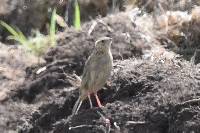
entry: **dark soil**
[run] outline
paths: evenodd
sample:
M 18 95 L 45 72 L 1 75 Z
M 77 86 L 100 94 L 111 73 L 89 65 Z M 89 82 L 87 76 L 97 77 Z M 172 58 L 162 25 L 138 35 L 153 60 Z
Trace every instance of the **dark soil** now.
M 190 132 L 199 133 L 200 131 L 200 65 L 191 63 L 168 49 L 163 47 L 157 37 L 147 32 L 128 17 L 129 13 L 120 13 L 108 16 L 102 19 L 97 19 L 84 24 L 79 32 L 72 28 L 58 34 L 58 44 L 55 48 L 51 48 L 45 56 L 45 63 L 37 64 L 29 66 L 26 62 L 21 66 L 12 69 L 20 68 L 26 72 L 17 77 L 15 83 L 7 88 L 12 88 L 8 95 L 4 100 L 0 100 L 0 132 L 41 133 L 132 133 L 192 133 Z M 98 108 L 93 95 L 92 101 L 94 106 L 91 110 L 87 98 L 83 103 L 77 115 L 71 117 L 71 112 L 74 104 L 79 96 L 78 89 L 70 84 L 67 77 L 74 73 L 80 76 L 83 70 L 84 64 L 94 47 L 94 43 L 98 38 L 104 36 L 109 36 L 113 38 L 112 51 L 114 59 L 114 67 L 112 71 L 112 75 L 109 80 L 110 84 L 107 83 L 98 93 L 104 107 Z M 95 20 L 98 23 L 89 36 L 88 31 Z M 3 78 L 1 78 L 0 83 L 11 83 Z M 18 61 L 15 60 L 11 63 L 6 63 L 7 65 L 14 64 Z M 134 17 L 137 19 L 141 17 L 137 13 Z M 42 68 L 47 68 L 38 74 L 37 73 Z M 5 63 L 5 57 L 0 56 L 3 60 L 1 62 Z M 147 40 L 146 36 L 151 38 Z M 23 82 L 18 81 L 23 80 Z
M 122 61 L 118 60 L 115 63 L 112 76 L 112 82 L 111 87 L 106 85 L 106 90 L 99 91 L 99 95 L 105 107 L 101 109 L 97 108 L 89 109 L 88 101 L 84 102 L 78 115 L 71 117 L 71 110 L 78 96 L 77 90 L 74 90 L 75 88 L 64 85 L 62 86 L 57 80 L 57 86 L 54 85 L 52 89 L 44 84 L 52 84 L 50 80 L 43 80 L 44 86 L 40 86 L 40 90 L 51 89 L 38 93 L 36 97 L 34 91 L 30 93 L 31 89 L 27 88 L 26 92 L 30 92 L 29 97 L 34 95 L 34 100 L 31 104 L 42 104 L 30 117 L 23 126 L 20 126 L 21 132 L 81 132 L 105 132 L 110 128 L 111 132 L 136 132 L 140 133 L 155 132 L 166 132 L 173 133 L 194 131 L 195 132 L 199 132 L 200 130 L 198 121 L 200 121 L 199 112 L 199 82 L 199 66 L 193 66 L 187 63 L 189 62 L 178 61 L 175 63 L 163 63 L 130 59 Z M 98 111 L 103 114 L 103 116 L 110 120 L 110 125 L 108 126 L 103 122 L 101 116 L 97 113 Z M 197 101 L 190 101 L 188 100 L 198 99 Z M 190 71 L 190 77 L 188 74 Z

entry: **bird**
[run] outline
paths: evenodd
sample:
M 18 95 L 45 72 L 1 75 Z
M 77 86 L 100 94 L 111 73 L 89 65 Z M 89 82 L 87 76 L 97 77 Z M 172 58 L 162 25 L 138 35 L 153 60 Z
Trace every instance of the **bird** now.
M 85 63 L 84 70 L 83 68 L 83 73 L 81 79 L 81 84 L 79 90 L 79 97 L 74 106 L 72 110 L 72 116 L 76 114 L 77 114 L 81 105 L 83 101 L 84 100 L 88 97 L 90 103 L 90 107 L 93 108 L 90 96 L 92 93 L 95 96 L 97 104 L 99 107 L 103 107 L 98 97 L 97 92 L 99 90 L 102 88 L 108 79 L 110 77 L 113 66 L 113 59 L 111 51 L 112 38 L 108 37 L 100 37 L 95 43 L 95 47 L 93 51 Z

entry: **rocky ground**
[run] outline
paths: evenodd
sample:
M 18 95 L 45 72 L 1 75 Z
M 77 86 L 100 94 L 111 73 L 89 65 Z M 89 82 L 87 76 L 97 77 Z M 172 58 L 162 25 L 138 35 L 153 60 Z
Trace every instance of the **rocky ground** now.
M 22 133 L 105 133 L 130 133 L 134 132 L 139 133 L 200 133 L 200 72 L 198 44 L 199 30 L 196 30 L 200 23 L 198 17 L 194 16 L 194 11 L 187 14 L 193 19 L 187 20 L 184 19 L 183 23 L 173 23 L 174 28 L 169 30 L 160 32 L 162 28 L 166 30 L 166 26 L 159 23 L 155 24 L 154 19 L 151 14 L 147 14 L 135 9 L 122 13 L 111 14 L 104 18 L 97 18 L 82 25 L 82 29 L 78 31 L 73 28 L 67 29 L 63 32 L 58 33 L 58 37 L 57 46 L 48 50 L 44 57 L 44 62 L 37 64 L 37 58 L 25 52 L 17 45 L 10 45 L 0 44 L 1 51 L 0 56 L 0 132 L 5 133 L 19 132 Z M 92 101 L 95 107 L 91 110 L 87 99 L 84 101 L 77 115 L 71 116 L 72 108 L 78 97 L 78 88 L 71 85 L 67 77 L 75 73 L 80 76 L 83 70 L 84 64 L 94 47 L 94 43 L 100 36 L 108 36 L 113 38 L 112 51 L 114 59 L 114 66 L 112 71 L 112 75 L 109 80 L 110 83 L 105 85 L 98 93 L 104 107 L 100 108 L 96 105 L 95 99 L 92 95 Z M 172 22 L 170 18 L 172 15 L 168 17 L 168 21 Z M 91 30 L 92 25 L 96 25 Z M 111 121 L 106 124 L 106 120 Z M 189 42 L 190 46 L 185 44 Z

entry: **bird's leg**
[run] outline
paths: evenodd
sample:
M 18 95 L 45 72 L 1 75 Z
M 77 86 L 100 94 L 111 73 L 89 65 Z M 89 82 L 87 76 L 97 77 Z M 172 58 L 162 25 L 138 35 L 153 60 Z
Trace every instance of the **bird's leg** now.
M 72 111 L 72 115 L 78 114 L 77 113 L 79 110 L 82 103 L 81 97 L 79 97 L 74 106 Z
M 103 107 L 97 95 L 97 93 L 94 93 L 97 103 L 99 107 Z
M 90 102 L 90 108 L 94 108 L 93 107 L 91 99 L 90 94 L 88 94 L 89 104 Z

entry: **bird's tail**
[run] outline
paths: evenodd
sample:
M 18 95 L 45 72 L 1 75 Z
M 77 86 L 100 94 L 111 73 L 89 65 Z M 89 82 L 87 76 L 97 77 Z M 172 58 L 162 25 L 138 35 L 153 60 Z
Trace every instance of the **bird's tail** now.
M 81 97 L 79 97 L 74 106 L 72 110 L 72 115 L 78 114 L 77 113 L 79 110 L 82 103 Z

